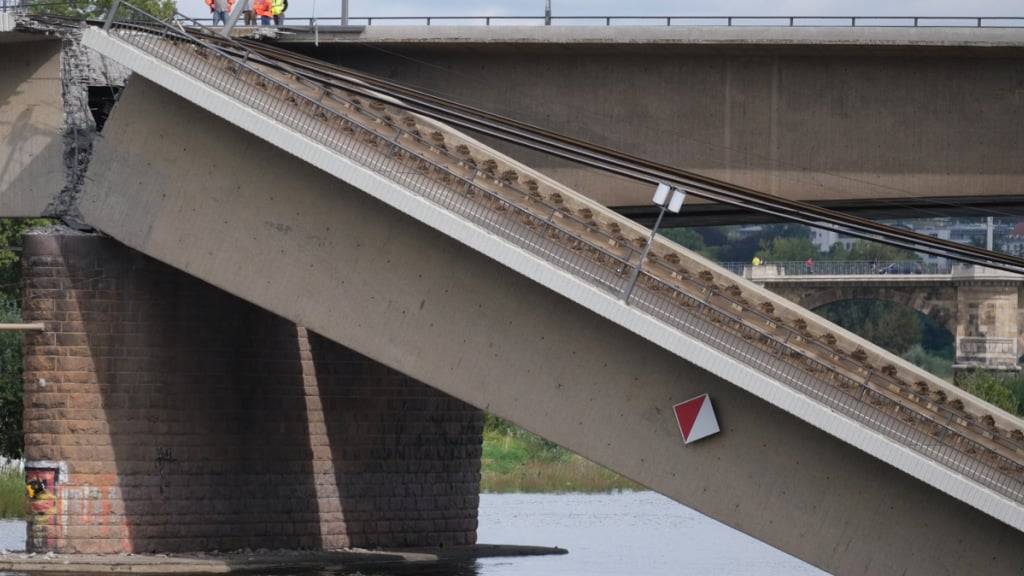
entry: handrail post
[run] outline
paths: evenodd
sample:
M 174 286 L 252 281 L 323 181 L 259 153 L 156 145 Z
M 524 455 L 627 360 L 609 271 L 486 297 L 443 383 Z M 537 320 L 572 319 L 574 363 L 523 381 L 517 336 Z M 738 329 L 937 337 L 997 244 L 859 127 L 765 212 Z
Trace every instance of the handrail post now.
M 103 29 L 105 31 L 109 31 L 115 18 L 116 14 L 122 0 L 113 0 L 110 7 L 109 11 L 105 19 Z
M 242 12 L 245 10 L 247 5 L 251 0 L 237 0 L 235 3 L 226 23 L 222 27 L 220 34 L 225 37 L 230 37 L 230 34 Z

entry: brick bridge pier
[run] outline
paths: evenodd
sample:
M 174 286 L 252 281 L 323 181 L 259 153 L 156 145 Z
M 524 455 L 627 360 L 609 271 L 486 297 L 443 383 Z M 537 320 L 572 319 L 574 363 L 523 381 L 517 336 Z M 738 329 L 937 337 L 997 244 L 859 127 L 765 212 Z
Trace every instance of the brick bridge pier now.
M 258 548 L 305 548 L 439 546 L 475 543 L 483 414 L 479 410 L 200 281 L 109 240 L 87 235 L 35 235 L 26 237 L 24 257 L 24 314 L 26 321 L 45 323 L 45 332 L 27 334 L 24 339 L 25 427 L 29 478 L 44 488 L 34 495 L 28 550 L 101 553 Z

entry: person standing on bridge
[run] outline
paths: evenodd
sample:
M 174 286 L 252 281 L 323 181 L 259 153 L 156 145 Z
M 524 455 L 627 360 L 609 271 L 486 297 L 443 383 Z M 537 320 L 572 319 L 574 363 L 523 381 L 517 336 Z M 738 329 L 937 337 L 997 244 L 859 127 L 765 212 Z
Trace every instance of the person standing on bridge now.
M 206 0 L 206 3 L 210 9 L 213 21 L 213 26 L 217 26 L 219 22 L 222 25 L 226 24 L 228 15 L 234 3 L 234 0 Z
M 272 9 L 272 0 L 252 0 L 252 6 L 256 16 L 258 16 L 260 25 L 267 26 L 271 25 Z
M 255 15 L 253 9 L 253 0 L 244 0 L 243 12 L 244 22 L 245 26 L 256 26 L 256 20 Z
M 284 25 L 284 14 L 288 8 L 287 0 L 271 0 L 272 6 L 272 14 L 274 23 L 276 26 L 280 26 Z

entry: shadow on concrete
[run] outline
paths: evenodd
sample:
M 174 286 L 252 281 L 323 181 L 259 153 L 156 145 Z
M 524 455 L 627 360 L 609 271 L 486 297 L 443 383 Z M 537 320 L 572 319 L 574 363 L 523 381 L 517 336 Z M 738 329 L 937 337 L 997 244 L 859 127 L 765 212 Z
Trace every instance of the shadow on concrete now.
M 26 213 L 26 201 L 39 195 L 44 199 L 37 203 L 40 208 L 61 189 L 64 181 L 63 166 L 64 141 L 55 127 L 60 110 L 47 109 L 45 101 L 59 101 L 60 95 L 59 79 L 46 70 L 59 56 L 60 45 L 56 42 L 34 42 L 5 45 L 0 45 L 0 192 L 4 200 L 2 207 L 7 216 L 39 216 L 34 213 Z M 49 113 L 53 118 L 41 122 L 38 117 Z M 43 95 L 48 86 L 52 87 L 52 93 Z
M 339 499 L 345 519 L 348 546 L 371 548 L 425 547 L 434 549 L 474 544 L 479 502 L 479 476 L 483 421 L 482 411 L 314 333 L 308 333 L 328 437 Z

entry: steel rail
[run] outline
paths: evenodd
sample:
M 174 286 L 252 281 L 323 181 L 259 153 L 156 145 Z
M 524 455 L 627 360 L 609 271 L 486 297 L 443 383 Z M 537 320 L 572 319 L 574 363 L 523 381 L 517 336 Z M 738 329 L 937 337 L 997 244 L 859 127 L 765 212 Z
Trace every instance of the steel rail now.
M 1024 272 L 1024 259 L 932 237 L 800 202 L 774 196 L 649 161 L 614 150 L 560 135 L 544 129 L 438 97 L 363 73 L 327 64 L 317 60 L 248 40 L 231 40 L 231 44 L 238 44 L 267 58 L 266 64 L 281 69 L 280 60 L 318 75 L 317 81 L 342 81 L 338 88 L 354 91 L 370 98 L 381 100 L 381 91 L 386 96 L 405 99 L 387 103 L 433 118 L 632 179 L 650 183 L 668 182 L 688 189 L 693 195 L 815 227 L 838 231 L 849 235 L 916 251 L 1018 273 Z M 293 69 L 287 71 L 297 75 L 303 72 Z

